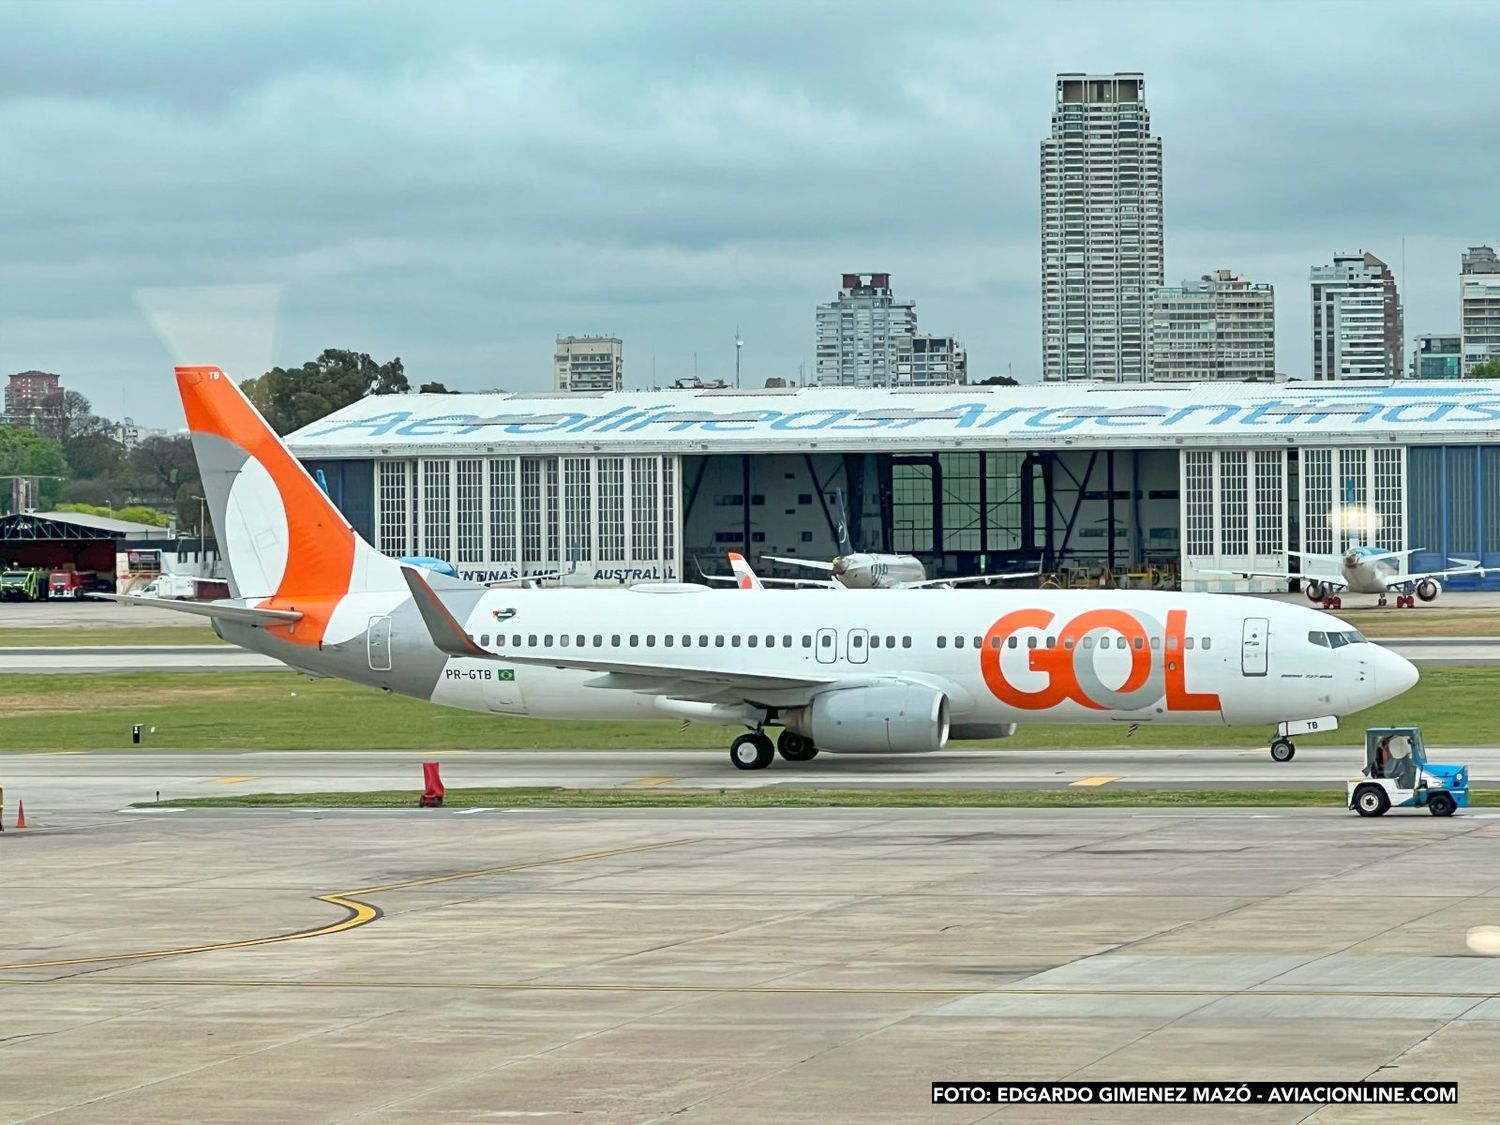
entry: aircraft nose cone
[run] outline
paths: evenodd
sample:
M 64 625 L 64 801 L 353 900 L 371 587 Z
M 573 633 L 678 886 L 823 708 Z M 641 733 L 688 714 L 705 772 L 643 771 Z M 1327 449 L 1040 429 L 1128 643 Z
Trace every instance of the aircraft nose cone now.
M 1383 698 L 1392 698 L 1405 692 L 1416 685 L 1419 679 L 1419 672 L 1415 665 L 1404 657 L 1382 647 L 1376 665 L 1376 684 Z

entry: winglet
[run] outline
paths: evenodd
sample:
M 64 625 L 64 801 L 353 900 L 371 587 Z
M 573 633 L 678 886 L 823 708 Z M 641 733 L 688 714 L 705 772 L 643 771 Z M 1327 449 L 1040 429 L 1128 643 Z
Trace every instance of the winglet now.
M 739 588 L 763 590 L 765 587 L 743 556 L 736 552 L 728 552 L 728 558 Z
M 494 655 L 479 647 L 447 609 L 414 567 L 402 566 L 402 572 L 420 614 L 436 647 L 449 656 L 493 659 Z

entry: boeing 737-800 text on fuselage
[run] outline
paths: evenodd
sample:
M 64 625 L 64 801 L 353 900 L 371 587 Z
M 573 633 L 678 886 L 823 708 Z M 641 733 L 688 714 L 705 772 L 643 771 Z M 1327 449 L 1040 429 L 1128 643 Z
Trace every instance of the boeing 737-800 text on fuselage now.
M 1277 724 L 1290 757 L 1290 734 L 1336 727 L 1337 718 L 1398 695 L 1417 682 L 1414 666 L 1329 617 L 1305 608 L 1225 595 L 1134 592 L 981 591 L 945 598 L 917 591 L 776 592 L 670 585 L 627 590 L 493 590 L 404 564 L 364 543 L 231 380 L 215 367 L 180 367 L 176 374 L 214 523 L 229 570 L 233 598 L 215 603 L 161 603 L 211 618 L 223 638 L 316 675 L 332 676 L 453 707 L 543 719 L 691 719 L 743 725 L 730 756 L 738 768 L 764 768 L 775 755 L 764 728 L 780 727 L 782 756 L 803 761 L 818 752 L 916 752 L 940 750 L 950 740 L 1008 735 L 1017 723 Z

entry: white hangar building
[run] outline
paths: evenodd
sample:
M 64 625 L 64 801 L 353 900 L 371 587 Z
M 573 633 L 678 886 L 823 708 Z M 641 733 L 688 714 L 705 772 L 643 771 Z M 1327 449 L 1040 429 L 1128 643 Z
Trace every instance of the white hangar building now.
M 848 499 L 848 531 L 857 548 L 916 553 L 935 575 L 964 575 L 1025 565 L 1109 567 L 1118 573 L 1152 564 L 1180 569 L 1185 588 L 1229 588 L 1197 573 L 1209 569 L 1289 569 L 1288 550 L 1334 553 L 1352 536 L 1388 549 L 1420 548 L 1411 569 L 1436 569 L 1449 557 L 1500 565 L 1500 383 L 1440 382 L 951 387 L 898 390 L 812 388 L 381 396 L 362 400 L 290 435 L 291 447 L 322 478 L 353 526 L 388 554 L 443 557 L 465 576 L 482 580 L 561 569 L 601 583 L 697 578 L 699 568 L 724 572 L 724 551 L 830 559 L 836 552 L 839 494 Z

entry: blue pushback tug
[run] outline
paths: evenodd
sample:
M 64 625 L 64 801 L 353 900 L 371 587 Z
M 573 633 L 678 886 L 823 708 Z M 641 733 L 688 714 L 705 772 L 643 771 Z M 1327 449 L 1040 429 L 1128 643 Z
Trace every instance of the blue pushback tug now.
M 1393 807 L 1427 808 L 1433 816 L 1450 816 L 1459 808 L 1469 806 L 1469 780 L 1467 766 L 1435 764 L 1427 761 L 1420 729 L 1415 727 L 1370 728 L 1366 731 L 1365 766 L 1360 777 L 1347 783 L 1348 807 L 1365 817 L 1381 816 Z

